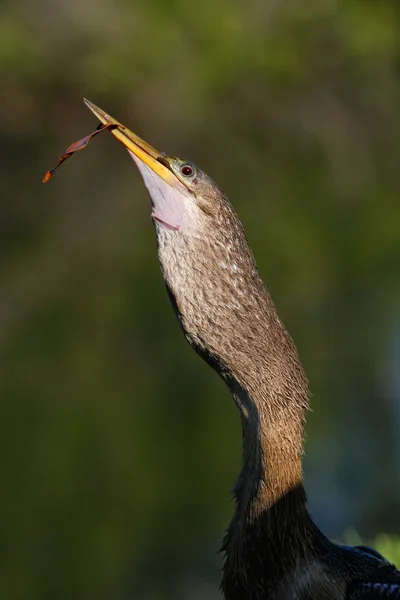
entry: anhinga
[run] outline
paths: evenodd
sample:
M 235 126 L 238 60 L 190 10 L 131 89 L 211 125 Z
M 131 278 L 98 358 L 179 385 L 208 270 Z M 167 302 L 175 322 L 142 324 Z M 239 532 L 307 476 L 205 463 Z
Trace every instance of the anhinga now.
M 306 497 L 302 482 L 303 423 L 309 400 L 308 382 L 294 344 L 279 318 L 273 303 L 261 279 L 242 224 L 225 194 L 208 176 L 192 163 L 160 153 L 93 104 L 85 102 L 103 124 L 113 124 L 112 134 L 126 147 L 138 167 L 150 195 L 161 270 L 170 299 L 186 338 L 199 355 L 215 369 L 228 385 L 241 416 L 243 435 L 243 465 L 234 492 L 236 501 L 235 512 L 223 543 L 226 559 L 223 573 L 222 590 L 227 600 L 314 600 L 400 599 L 400 572 L 376 552 L 364 547 L 345 547 L 330 542 L 314 524 L 307 510 Z

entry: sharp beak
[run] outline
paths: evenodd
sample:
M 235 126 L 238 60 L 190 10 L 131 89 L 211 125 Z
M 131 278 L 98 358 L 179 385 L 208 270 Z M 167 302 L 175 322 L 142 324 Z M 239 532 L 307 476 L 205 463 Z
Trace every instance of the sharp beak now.
M 179 230 L 183 223 L 185 214 L 184 197 L 192 195 L 188 189 L 168 167 L 167 158 L 161 161 L 162 155 L 156 150 L 116 120 L 92 103 L 85 99 L 85 103 L 103 125 L 111 125 L 115 126 L 110 131 L 126 148 L 137 165 L 150 195 L 153 207 L 152 214 L 153 219 L 174 230 Z
M 164 181 L 168 184 L 175 187 L 179 181 L 173 173 L 163 164 L 158 159 L 163 155 L 108 114 L 88 100 L 84 99 L 85 104 L 104 125 L 112 124 L 117 127 L 110 130 L 113 136 L 121 142 L 126 148 Z

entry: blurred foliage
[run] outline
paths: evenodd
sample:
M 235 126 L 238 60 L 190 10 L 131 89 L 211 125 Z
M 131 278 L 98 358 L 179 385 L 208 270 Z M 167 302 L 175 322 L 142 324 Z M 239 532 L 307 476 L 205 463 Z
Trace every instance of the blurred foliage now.
M 227 191 L 244 222 L 261 271 L 310 375 L 314 413 L 308 415 L 306 481 L 313 514 L 325 532 L 337 537 L 351 524 L 368 540 L 380 530 L 399 532 L 400 458 L 399 423 L 400 218 L 398 162 L 400 153 L 399 5 L 397 1 L 339 0 L 226 0 L 189 3 L 182 0 L 70 0 L 4 0 L 0 5 L 0 46 L 2 167 L 0 177 L 0 395 L 1 542 L 0 596 L 15 600 L 139 598 L 216 598 L 221 558 L 215 553 L 233 507 L 228 494 L 240 466 L 240 428 L 236 411 L 222 383 L 194 354 L 180 336 L 159 275 L 144 186 L 121 147 L 105 134 L 68 162 L 45 188 L 39 179 L 67 145 L 92 130 L 95 121 L 79 100 L 85 95 L 161 149 L 194 160 Z
M 366 545 L 377 550 L 390 562 L 400 568 L 400 536 L 382 533 L 377 535 L 373 541 L 367 543 Z M 365 545 L 365 544 L 356 531 L 349 529 L 344 537 L 345 541 L 348 545 Z
M 400 566 L 400 536 L 392 536 L 385 534 L 379 534 L 375 539 L 374 543 L 374 547 L 384 556 L 391 562 L 399 568 Z

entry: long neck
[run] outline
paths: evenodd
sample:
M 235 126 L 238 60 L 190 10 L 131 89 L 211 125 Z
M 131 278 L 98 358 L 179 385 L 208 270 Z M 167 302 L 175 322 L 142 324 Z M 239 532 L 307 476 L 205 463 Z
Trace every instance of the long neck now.
M 271 383 L 264 396 L 261 390 L 252 396 L 235 382 L 230 387 L 235 401 L 241 413 L 242 429 L 242 469 L 235 490 L 237 512 L 243 520 L 252 521 L 262 512 L 271 507 L 290 490 L 302 484 L 302 462 L 303 418 L 301 404 L 292 399 L 293 405 L 290 404 L 290 399 L 286 398 L 287 402 L 271 411 L 268 404 L 268 397 L 271 393 Z
M 298 512 L 306 512 L 301 463 L 304 414 L 308 405 L 308 383 L 294 344 L 281 322 L 271 299 L 263 284 L 239 222 L 231 222 L 229 229 L 217 228 L 208 236 L 175 236 L 170 232 L 158 228 L 157 240 L 162 273 L 180 324 L 189 343 L 226 381 L 240 410 L 243 432 L 243 466 L 235 489 L 236 509 L 224 546 L 228 559 L 227 564 L 235 564 L 249 557 L 260 530 L 267 531 L 262 537 L 266 557 L 271 554 L 274 539 L 283 533 L 279 515 L 283 515 L 283 527 L 295 525 Z
M 188 340 L 194 348 L 226 381 L 240 410 L 243 428 L 243 469 L 236 489 L 237 507 L 240 512 L 261 510 L 271 505 L 289 489 L 301 482 L 301 462 L 304 413 L 308 405 L 308 383 L 294 344 L 277 315 L 275 307 L 258 273 L 253 256 L 241 231 L 241 236 L 216 244 L 217 235 L 212 235 L 213 245 L 209 247 L 208 238 L 174 237 L 173 232 L 157 227 L 157 236 L 159 256 L 164 279 L 181 326 Z
M 225 359 L 229 375 L 225 378 L 240 412 L 242 424 L 243 452 L 242 469 L 234 491 L 236 503 L 234 516 L 226 535 L 223 546 L 226 556 L 223 584 L 226 598 L 235 600 L 246 596 L 243 586 L 246 581 L 252 581 L 255 589 L 260 584 L 265 591 L 276 575 L 284 573 L 297 563 L 307 543 L 313 539 L 315 530 L 307 511 L 305 494 L 302 483 L 303 424 L 305 412 L 308 406 L 308 383 L 293 342 L 279 319 L 268 295 L 263 288 L 257 303 L 260 307 L 260 317 L 257 321 L 256 335 L 250 335 L 236 345 L 233 360 Z M 249 317 L 245 330 L 249 333 L 250 316 Z M 236 341 L 231 336 L 231 344 Z M 251 314 L 254 319 L 254 307 Z
M 281 323 L 275 316 L 268 324 L 269 341 L 262 335 L 258 337 L 261 348 L 256 347 L 254 353 L 247 350 L 245 357 L 226 380 L 241 414 L 243 445 L 243 466 L 235 489 L 236 505 L 236 513 L 235 518 L 240 532 L 242 524 L 253 521 L 263 512 L 275 504 L 291 490 L 300 488 L 302 481 L 303 425 L 305 411 L 308 405 L 308 384 L 294 344 Z M 261 358 L 265 369 L 253 368 L 254 356 Z M 275 310 L 271 304 L 270 311 Z M 247 360 L 253 364 L 246 365 Z

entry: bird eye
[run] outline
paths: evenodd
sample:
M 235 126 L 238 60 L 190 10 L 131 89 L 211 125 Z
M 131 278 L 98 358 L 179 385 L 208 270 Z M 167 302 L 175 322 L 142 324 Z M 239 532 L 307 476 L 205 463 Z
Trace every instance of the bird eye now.
M 186 164 L 181 167 L 181 172 L 185 177 L 189 177 L 193 175 L 194 172 L 193 167 L 187 164 Z

